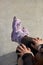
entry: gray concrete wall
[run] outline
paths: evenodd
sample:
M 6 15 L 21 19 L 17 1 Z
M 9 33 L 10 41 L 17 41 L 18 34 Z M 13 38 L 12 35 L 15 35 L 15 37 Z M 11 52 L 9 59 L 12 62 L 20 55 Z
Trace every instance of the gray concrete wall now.
M 27 27 L 30 32 L 30 36 L 34 37 L 38 37 L 43 38 L 43 0 L 0 0 L 0 65 L 14 65 L 16 62 L 16 56 L 15 51 L 18 44 L 14 42 L 11 41 L 11 37 L 9 36 L 11 36 L 12 26 L 12 21 L 14 16 L 16 16 L 22 20 L 22 22 L 23 26 Z

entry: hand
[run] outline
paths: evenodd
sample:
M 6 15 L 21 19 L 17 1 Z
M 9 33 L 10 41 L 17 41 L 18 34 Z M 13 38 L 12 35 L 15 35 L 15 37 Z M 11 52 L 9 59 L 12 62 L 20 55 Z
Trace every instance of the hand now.
M 41 44 L 43 44 L 43 40 L 37 37 L 38 38 L 33 38 L 33 42 L 36 44 L 34 45 L 31 44 L 32 47 L 37 49 L 37 45 L 38 46 Z
M 17 47 L 17 50 L 21 53 L 16 53 L 21 56 L 22 56 L 26 53 L 32 53 L 30 49 L 31 48 L 26 48 L 26 47 L 23 43 L 22 45 Z
M 35 45 L 38 45 L 43 44 L 43 40 L 37 37 L 38 38 L 34 38 L 33 40 L 35 43 Z

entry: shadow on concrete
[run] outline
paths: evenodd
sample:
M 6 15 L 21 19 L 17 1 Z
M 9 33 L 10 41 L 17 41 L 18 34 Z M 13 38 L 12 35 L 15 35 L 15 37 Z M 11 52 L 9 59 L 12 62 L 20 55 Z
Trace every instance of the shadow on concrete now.
M 17 60 L 16 62 L 17 58 L 17 56 L 15 52 L 14 52 L 1 56 L 0 57 L 0 65 L 16 65 Z

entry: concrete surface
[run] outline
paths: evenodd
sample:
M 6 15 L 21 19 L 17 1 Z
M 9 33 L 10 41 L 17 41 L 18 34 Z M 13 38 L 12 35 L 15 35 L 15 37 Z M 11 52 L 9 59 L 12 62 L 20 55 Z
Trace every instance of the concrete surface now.
M 19 43 L 12 42 L 11 39 L 12 23 L 13 17 L 16 16 L 22 20 L 22 22 L 23 26 L 27 27 L 30 32 L 30 36 L 34 37 L 38 37 L 43 38 L 43 0 L 0 0 L 0 65 L 12 65 L 16 64 L 16 56 L 15 51 L 18 44 Z

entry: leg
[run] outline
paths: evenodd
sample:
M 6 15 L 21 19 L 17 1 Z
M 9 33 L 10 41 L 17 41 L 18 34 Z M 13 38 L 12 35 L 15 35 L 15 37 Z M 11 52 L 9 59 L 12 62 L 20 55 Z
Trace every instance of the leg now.
M 18 65 L 23 65 L 23 61 L 21 57 L 18 59 Z

